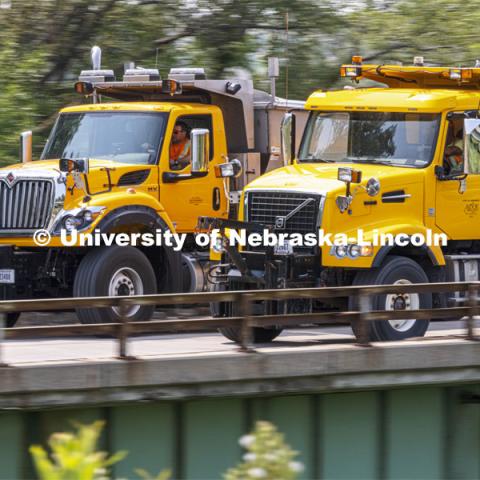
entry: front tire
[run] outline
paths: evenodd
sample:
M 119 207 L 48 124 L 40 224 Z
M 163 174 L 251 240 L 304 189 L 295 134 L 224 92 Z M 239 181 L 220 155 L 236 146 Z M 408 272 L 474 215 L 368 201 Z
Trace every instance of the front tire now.
M 6 328 L 10 328 L 14 327 L 18 320 L 20 316 L 20 312 L 10 312 L 12 313 L 7 313 L 6 318 Z
M 282 332 L 282 328 L 269 327 L 271 328 L 252 327 L 252 342 L 255 344 L 272 342 Z M 238 305 L 231 303 L 232 304 L 224 303 L 210 303 L 210 309 L 213 317 L 230 316 L 235 316 L 239 315 L 240 309 Z M 241 329 L 232 327 L 219 328 L 219 332 L 228 339 L 238 344 L 240 344 L 242 340 L 241 335 Z M 224 291 L 225 288 L 224 284 L 215 284 L 214 291 Z
M 152 294 L 156 293 L 157 287 L 154 271 L 147 257 L 138 249 L 131 247 L 110 246 L 97 248 L 89 252 L 82 260 L 76 273 L 73 289 L 73 296 L 78 297 L 111 296 L 118 296 Z M 106 308 L 76 309 L 77 315 L 82 324 L 111 323 L 119 322 L 121 318 L 119 308 Z M 151 319 L 154 311 L 154 306 L 137 306 L 130 307 L 125 314 L 129 321 L 146 321 Z
M 252 327 L 252 341 L 254 344 L 265 343 L 269 343 L 273 341 L 282 331 L 282 329 L 274 327 L 270 328 Z M 226 327 L 218 330 L 223 336 L 232 341 L 239 344 L 241 343 L 241 328 Z
M 421 266 L 410 258 L 398 256 L 389 256 L 380 268 L 357 273 L 353 285 L 376 285 L 399 284 L 428 283 L 429 279 Z M 374 341 L 394 341 L 423 336 L 428 328 L 429 320 L 405 319 L 403 320 L 393 320 L 369 322 L 369 340 Z M 432 295 L 428 293 L 415 294 L 399 294 L 377 295 L 372 297 L 372 310 L 407 310 L 428 309 L 432 308 Z M 352 323 L 352 329 L 357 338 L 359 337 L 358 325 Z M 350 310 L 357 309 L 356 301 L 350 299 Z

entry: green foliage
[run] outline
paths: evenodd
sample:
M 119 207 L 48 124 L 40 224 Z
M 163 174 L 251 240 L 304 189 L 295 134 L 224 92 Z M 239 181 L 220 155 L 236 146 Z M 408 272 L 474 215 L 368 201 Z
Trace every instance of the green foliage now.
M 123 459 L 127 453 L 123 451 L 117 453 L 109 457 L 106 452 L 96 451 L 96 446 L 104 424 L 102 421 L 97 421 L 90 425 L 76 425 L 76 433 L 55 433 L 49 437 L 48 444 L 51 450 L 50 457 L 43 447 L 36 445 L 31 446 L 30 450 L 38 476 L 42 480 L 102 480 L 108 478 L 108 468 Z M 165 480 L 169 477 L 162 477 Z
M 253 432 L 240 438 L 239 442 L 248 452 L 244 454 L 242 463 L 226 472 L 224 476 L 224 480 L 250 480 L 262 478 L 268 480 L 292 480 L 297 478 L 297 474 L 303 470 L 303 465 L 299 462 L 293 460 L 298 455 L 284 441 L 283 435 L 277 431 L 276 427 L 269 422 L 258 421 Z
M 173 66 L 204 66 L 209 77 L 225 76 L 235 68 L 251 75 L 257 88 L 268 90 L 267 57 L 273 54 L 281 58 L 281 71 L 276 94 L 293 98 L 306 98 L 314 89 L 341 86 L 345 81 L 338 78 L 338 66 L 356 53 L 369 61 L 411 63 L 413 55 L 423 55 L 428 62 L 457 65 L 473 65 L 480 49 L 480 41 L 476 32 L 480 16 L 480 0 L 470 0 L 467 7 L 462 0 L 361 0 L 355 1 L 321 0 L 141 0 L 0 0 L 0 61 L 3 79 L 0 91 L 0 165 L 18 161 L 18 135 L 23 130 L 32 129 L 34 133 L 34 155 L 38 157 L 59 108 L 82 101 L 73 91 L 73 84 L 81 69 L 90 67 L 89 51 L 93 44 L 101 45 L 103 52 L 102 65 L 113 69 L 121 76 L 124 62 L 131 61 L 145 67 L 157 65 L 164 78 Z
M 156 476 L 152 476 L 150 473 L 143 469 L 136 469 L 135 472 L 141 479 L 146 480 L 169 480 L 171 477 L 171 471 L 169 470 L 165 470 L 161 472 Z

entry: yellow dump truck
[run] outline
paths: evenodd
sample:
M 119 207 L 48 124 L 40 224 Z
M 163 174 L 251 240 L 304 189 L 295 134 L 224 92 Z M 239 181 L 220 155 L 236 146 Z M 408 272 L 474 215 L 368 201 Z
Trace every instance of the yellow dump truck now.
M 238 223 L 202 218 L 202 225 L 241 229 L 252 232 L 273 232 L 286 234 L 274 246 L 242 244 L 237 235 L 233 245 L 226 238 L 216 246 L 214 256 L 222 261 L 216 280 L 218 289 L 276 288 L 376 284 L 405 284 L 426 282 L 478 280 L 480 255 L 480 68 L 427 66 L 417 57 L 413 65 L 365 65 L 359 57 L 354 57 L 351 64 L 342 66 L 340 72 L 343 77 L 352 79 L 353 85 L 336 91 L 316 91 L 307 99 L 306 108 L 310 114 L 298 152 L 289 159 L 290 165 L 266 174 L 253 181 L 244 189 Z M 373 309 L 401 310 L 443 306 L 465 301 L 460 295 L 401 294 L 374 297 Z M 370 332 L 372 340 L 393 340 L 424 335 L 429 321 L 411 320 L 373 322 Z M 256 305 L 256 314 L 295 313 L 357 308 L 346 299 L 343 304 L 332 305 L 304 300 L 284 302 L 266 302 Z M 296 150 L 290 134 L 292 117 L 289 113 L 283 127 L 284 148 L 287 156 Z M 267 341 L 275 338 L 281 330 L 257 328 L 255 332 L 255 341 Z M 217 316 L 235 315 L 235 304 L 215 305 Z M 226 328 L 222 333 L 234 340 L 238 340 L 238 331 Z M 298 233 L 314 238 L 311 242 L 298 243 Z M 239 251 L 240 255 L 229 255 L 231 249 Z M 358 84 L 370 80 L 365 88 Z M 387 85 L 375 86 L 371 81 Z
M 116 81 L 113 71 L 101 69 L 99 48 L 92 49 L 93 70 L 82 71 L 74 89 L 87 100 L 84 104 L 61 110 L 39 160 L 32 161 L 32 134 L 26 131 L 21 137 L 22 163 L 0 168 L 0 299 L 9 299 L 103 295 L 127 295 L 182 291 L 203 291 L 206 287 L 206 274 L 210 266 L 207 246 L 199 247 L 192 239 L 200 215 L 213 215 L 225 218 L 236 217 L 240 191 L 247 182 L 264 172 L 282 165 L 280 153 L 280 123 L 286 110 L 297 109 L 302 116 L 303 102 L 284 101 L 274 95 L 253 89 L 252 80 L 238 79 L 209 80 L 202 69 L 172 69 L 167 79 L 160 79 L 158 70 L 137 68 L 126 70 L 122 80 Z M 101 247 L 72 240 L 74 234 L 114 233 L 141 234 L 149 232 L 185 234 L 182 244 L 161 236 L 152 246 L 109 246 L 104 240 Z M 77 311 L 83 323 L 117 320 L 118 311 L 90 309 Z M 186 137 L 187 162 L 182 164 L 172 153 L 172 134 L 179 125 Z M 132 320 L 147 319 L 153 314 L 150 307 L 134 307 L 127 313 Z M 10 313 L 6 323 L 13 326 L 18 316 Z M 68 233 L 69 243 L 62 242 L 61 231 Z M 273 61 L 270 77 L 279 76 Z

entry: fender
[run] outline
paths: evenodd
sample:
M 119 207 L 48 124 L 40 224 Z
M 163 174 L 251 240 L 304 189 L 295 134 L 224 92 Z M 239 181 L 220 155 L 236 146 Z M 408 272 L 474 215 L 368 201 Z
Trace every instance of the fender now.
M 108 207 L 109 211 L 106 216 L 113 212 L 120 211 L 125 208 L 127 202 L 130 206 L 149 209 L 155 214 L 159 212 L 156 216 L 160 215 L 163 219 L 171 231 L 174 231 L 173 224 L 163 206 L 158 200 L 142 192 L 136 192 L 132 194 L 128 194 L 124 192 L 115 192 L 105 196 L 101 195 L 94 197 L 88 202 L 88 206 L 104 206 Z
M 136 224 L 145 225 L 149 231 L 154 231 L 158 229 L 164 231 L 174 231 L 168 218 L 162 218 L 153 208 L 137 205 L 131 205 L 118 208 L 110 212 L 101 220 L 96 228 L 103 232 L 107 232 L 119 229 L 125 226 Z M 165 287 L 162 291 L 163 293 L 176 292 L 181 292 L 183 283 L 182 272 L 181 252 L 173 250 L 173 247 L 164 246 L 158 247 L 165 255 L 167 277 L 163 283 Z M 148 256 L 152 255 L 152 250 L 156 248 L 151 246 L 149 251 L 145 252 Z M 158 278 L 160 272 L 156 272 Z
M 434 252 L 432 248 L 425 245 L 418 247 L 414 247 L 415 249 L 420 250 L 427 255 L 431 262 L 433 266 L 445 265 L 445 261 L 443 256 L 443 252 L 438 247 L 434 247 L 437 252 Z M 376 268 L 380 267 L 384 260 L 387 255 L 395 248 L 400 248 L 393 246 L 384 246 L 380 248 L 375 257 L 372 264 L 372 268 Z M 408 247 L 403 248 L 409 248 Z
M 158 229 L 174 231 L 174 228 L 165 212 L 158 213 L 153 209 L 149 207 L 141 205 L 130 205 L 117 208 L 107 213 L 95 227 L 96 228 L 104 232 L 111 231 L 120 227 L 136 224 L 144 225 L 151 229 Z

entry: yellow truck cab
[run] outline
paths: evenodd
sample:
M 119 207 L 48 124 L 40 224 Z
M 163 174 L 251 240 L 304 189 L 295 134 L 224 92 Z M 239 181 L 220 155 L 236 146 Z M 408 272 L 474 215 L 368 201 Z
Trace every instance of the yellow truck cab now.
M 238 227 L 259 231 L 263 225 L 271 232 L 293 234 L 316 234 L 317 243 L 313 245 L 298 245 L 287 239 L 282 246 L 272 248 L 243 246 L 239 256 L 231 256 L 224 251 L 222 263 L 228 263 L 218 278 L 219 288 L 232 289 L 356 285 L 478 280 L 480 253 L 480 68 L 433 67 L 424 65 L 422 58 L 416 58 L 415 65 L 364 65 L 360 57 L 353 57 L 351 65 L 343 65 L 340 70 L 341 76 L 352 79 L 353 86 L 334 91 L 316 91 L 307 100 L 306 107 L 310 114 L 297 155 L 291 158 L 290 165 L 266 174 L 253 181 L 244 189 Z M 465 301 L 460 295 L 401 294 L 374 297 L 373 309 L 409 309 L 438 307 Z M 412 320 L 374 322 L 370 329 L 371 340 L 393 340 L 423 335 L 428 328 L 428 321 Z M 284 303 L 269 302 L 257 307 L 258 313 L 299 312 L 356 308 L 346 298 L 343 304 L 335 306 L 301 300 Z M 288 154 L 297 150 L 288 134 L 292 115 L 287 115 L 284 126 L 285 150 Z M 278 329 L 256 329 L 257 341 L 271 340 L 279 333 Z M 224 304 L 216 306 L 218 315 L 235 315 L 235 306 Z M 228 223 L 205 218 L 204 223 L 228 228 Z M 360 86 L 366 80 L 384 83 L 383 87 Z M 228 328 L 223 334 L 238 341 L 238 332 Z
M 93 70 L 82 71 L 74 90 L 86 99 L 86 103 L 61 110 L 39 160 L 32 161 L 31 131 L 21 136 L 22 163 L 0 168 L 0 299 L 36 298 L 68 296 L 129 295 L 182 291 L 204 291 L 207 286 L 206 276 L 211 266 L 208 253 L 209 245 L 199 246 L 194 240 L 198 216 L 213 215 L 226 219 L 236 217 L 241 190 L 246 183 L 262 173 L 284 164 L 280 154 L 280 123 L 285 111 L 295 109 L 302 117 L 303 103 L 285 100 L 255 89 L 251 80 L 239 79 L 209 80 L 202 69 L 172 69 L 167 79 L 161 80 L 157 69 L 127 69 L 122 80 L 116 81 L 113 71 L 100 69 L 98 46 L 92 49 Z M 92 243 L 103 233 L 138 235 L 148 233 L 153 236 L 153 244 L 111 245 L 101 236 L 101 247 L 81 240 L 81 235 L 91 234 Z M 118 320 L 117 310 L 78 310 L 79 319 L 86 324 Z M 153 309 L 141 306 L 131 308 L 128 314 L 131 320 L 149 319 Z M 6 320 L 9 327 L 15 323 L 18 315 L 10 314 Z M 68 243 L 62 238 L 62 231 L 68 235 Z

